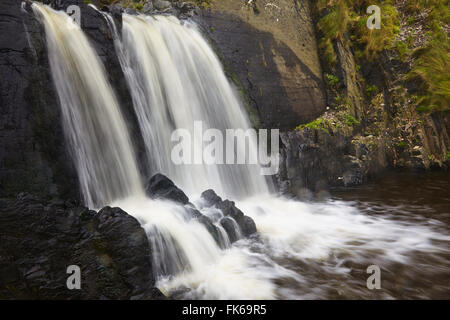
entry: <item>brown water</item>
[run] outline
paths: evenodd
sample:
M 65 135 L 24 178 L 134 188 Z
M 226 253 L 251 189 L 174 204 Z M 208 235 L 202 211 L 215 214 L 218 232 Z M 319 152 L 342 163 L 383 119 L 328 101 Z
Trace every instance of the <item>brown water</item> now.
M 272 196 L 261 196 L 237 202 L 237 206 L 254 219 L 258 229 L 258 236 L 251 239 L 241 239 L 230 248 L 221 252 L 215 262 L 207 265 L 196 273 L 184 273 L 160 282 L 160 286 L 177 298 L 186 299 L 450 299 L 450 241 L 449 218 L 450 214 L 449 173 L 418 175 L 398 174 L 386 174 L 380 181 L 355 188 L 333 190 L 331 198 L 323 201 L 303 202 Z M 367 286 L 367 267 L 377 265 L 381 270 L 381 289 L 370 290 Z
M 450 173 L 389 173 L 377 181 L 363 186 L 333 191 L 333 198 L 353 203 L 360 211 L 372 216 L 389 217 L 400 222 L 408 222 L 412 224 L 429 227 L 444 235 L 450 235 Z M 356 290 L 348 286 L 357 286 L 368 277 L 362 265 L 352 263 L 348 264 L 352 269 L 350 276 L 341 285 L 343 291 L 330 292 L 330 298 L 363 298 L 430 299 L 450 299 L 450 264 L 449 241 L 431 240 L 432 244 L 441 248 L 440 252 L 427 252 L 423 250 L 412 251 L 408 254 L 409 260 L 407 264 L 398 263 L 380 262 L 382 274 L 382 289 L 371 291 L 364 289 Z

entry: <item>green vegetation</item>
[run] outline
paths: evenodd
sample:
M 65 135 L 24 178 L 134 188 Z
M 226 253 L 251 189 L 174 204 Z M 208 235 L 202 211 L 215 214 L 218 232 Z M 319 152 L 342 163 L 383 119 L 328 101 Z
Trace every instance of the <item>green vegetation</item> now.
M 100 0 L 100 3 L 103 5 L 110 5 L 112 4 L 119 3 L 125 8 L 130 8 L 140 11 L 143 9 L 145 2 L 145 0 Z
M 326 76 L 328 81 L 328 85 L 331 87 L 335 87 L 339 82 L 339 78 L 331 74 L 327 74 Z
M 417 60 L 414 67 L 407 77 L 410 79 L 415 79 L 419 80 L 421 87 L 421 92 L 418 101 L 418 110 L 424 112 L 449 111 L 450 107 L 450 49 L 449 42 L 448 40 L 439 46 L 433 44 L 424 50 Z
M 448 25 L 450 21 L 450 13 L 448 0 L 423 0 L 407 1 L 402 8 L 405 12 L 407 25 L 412 25 L 419 21 L 427 28 L 426 32 L 427 41 L 424 46 L 413 51 L 415 36 L 410 34 L 406 39 L 394 41 L 400 30 L 400 20 L 394 0 L 379 1 L 375 3 L 371 0 L 317 0 L 316 5 L 316 12 L 318 16 L 318 28 L 321 36 L 319 46 L 321 53 L 330 68 L 338 62 L 334 43 L 338 41 L 351 47 L 358 61 L 374 61 L 382 50 L 396 50 L 401 61 L 413 58 L 413 68 L 407 76 L 408 80 L 416 81 L 420 88 L 417 101 L 417 111 L 428 113 L 446 111 L 450 111 L 450 42 L 447 32 Z M 380 6 L 382 22 L 381 29 L 369 29 L 366 24 L 369 16 L 366 12 L 367 7 L 373 4 Z M 367 85 L 365 95 L 370 98 L 379 91 L 377 87 Z M 332 87 L 338 84 L 332 75 L 327 75 L 328 84 Z
M 397 11 L 394 6 L 394 1 L 389 1 L 389 0 L 379 4 L 381 11 L 381 29 L 371 29 L 367 28 L 367 21 L 369 17 L 365 12 L 366 8 L 371 5 L 374 1 L 355 1 L 360 3 L 354 13 L 354 17 L 351 33 L 352 44 L 355 48 L 355 53 L 357 57 L 362 58 L 368 61 L 375 59 L 381 51 L 391 49 L 396 36 L 400 30 L 400 22 Z
M 339 107 L 342 109 L 348 109 L 350 106 L 351 108 L 351 102 L 349 98 L 343 94 L 342 94 L 335 96 L 334 100 L 338 107 Z
M 407 8 L 412 15 L 425 11 L 429 13 L 426 17 L 427 25 L 429 29 L 427 35 L 429 39 L 425 46 L 416 50 L 412 55 L 415 59 L 413 68 L 407 76 L 408 80 L 416 80 L 420 85 L 420 93 L 418 94 L 417 109 L 420 112 L 428 113 L 440 111 L 450 111 L 450 41 L 446 31 L 443 25 L 448 25 L 450 18 L 450 11 L 448 5 L 448 1 L 428 0 L 419 0 L 408 3 Z
M 356 57 L 370 60 L 376 58 L 377 54 L 383 50 L 391 48 L 394 40 L 400 29 L 398 15 L 392 0 L 383 1 L 383 3 L 377 4 L 381 7 L 382 29 L 369 29 L 366 24 L 369 17 L 366 13 L 366 8 L 371 5 L 373 1 L 365 0 L 318 0 L 316 6 L 318 13 L 321 17 L 318 22 L 318 28 L 322 35 L 319 45 L 326 60 L 331 67 L 336 63 L 337 58 L 333 42 L 336 39 L 346 44 L 348 37 L 345 36 L 350 34 L 350 45 L 354 48 Z
M 198 6 L 206 8 L 210 8 L 210 7 L 212 4 L 213 0 L 190 0 L 186 2 L 188 2 L 192 3 Z
M 445 154 L 445 159 L 446 161 L 450 161 L 450 151 L 447 151 L 446 156 Z
M 404 141 L 400 141 L 397 145 L 397 147 L 402 148 L 400 149 L 404 149 L 406 147 L 406 143 Z
M 319 118 L 307 124 L 304 124 L 300 125 L 294 130 L 301 130 L 305 128 L 308 128 L 312 130 L 321 130 L 327 133 L 329 133 L 328 129 L 327 128 L 329 125 L 329 121 L 325 119 L 321 118 Z
M 429 11 L 426 17 L 426 21 L 430 26 L 431 30 L 438 31 L 441 29 L 441 23 L 448 24 L 450 23 L 450 19 L 449 4 L 448 0 L 416 0 L 414 1 L 407 1 L 406 6 L 405 4 L 406 13 L 414 17 L 421 14 L 425 11 Z
M 352 127 L 355 125 L 361 124 L 360 123 L 356 118 L 349 114 L 346 114 L 344 117 L 344 122 L 347 126 Z
M 409 56 L 411 51 L 406 43 L 401 41 L 396 41 L 394 45 L 394 47 L 398 53 L 401 61 L 405 61 L 408 56 Z
M 367 85 L 365 91 L 365 95 L 366 93 L 367 98 L 371 98 L 379 92 L 379 90 L 377 86 L 375 85 Z

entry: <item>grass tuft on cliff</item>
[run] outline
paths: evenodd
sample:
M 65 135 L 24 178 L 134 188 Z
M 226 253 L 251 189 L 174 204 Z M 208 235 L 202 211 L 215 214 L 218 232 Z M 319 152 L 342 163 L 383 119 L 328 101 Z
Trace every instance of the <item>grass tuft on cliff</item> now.
M 418 81 L 420 88 L 417 103 L 417 110 L 424 113 L 441 112 L 446 112 L 450 111 L 450 41 L 448 35 L 448 31 L 450 20 L 450 10 L 448 6 L 448 1 L 436 0 L 420 0 L 408 3 L 405 8 L 410 15 L 421 15 L 425 21 L 427 26 L 427 33 L 428 41 L 424 46 L 415 50 L 413 57 L 415 58 L 411 72 L 407 75 L 407 79 Z
M 376 58 L 377 54 L 385 49 L 389 49 L 392 47 L 394 40 L 400 29 L 398 15 L 392 1 L 388 0 L 381 3 L 376 3 L 381 9 L 382 29 L 372 29 L 367 28 L 367 21 L 369 17 L 366 13 L 367 7 L 375 3 L 371 0 L 319 0 L 316 5 L 317 12 L 320 17 L 318 24 L 318 28 L 321 34 L 319 46 L 328 64 L 331 66 L 335 65 L 337 58 L 333 45 L 333 41 L 336 40 L 346 43 L 350 40 L 350 44 L 354 49 L 357 57 L 369 60 Z
M 405 79 L 416 81 L 419 91 L 417 95 L 417 111 L 427 113 L 450 111 L 450 43 L 448 35 L 450 17 L 449 0 L 423 0 L 407 1 L 402 4 L 393 0 L 380 1 L 368 0 L 317 0 L 316 5 L 316 12 L 319 18 L 317 26 L 320 34 L 319 46 L 321 53 L 329 67 L 335 67 L 337 59 L 334 43 L 338 40 L 351 47 L 357 59 L 363 63 L 376 61 L 380 52 L 384 50 L 395 50 L 401 60 L 406 61 L 408 57 L 412 62 L 412 69 Z M 395 40 L 400 31 L 400 16 L 397 10 L 397 5 L 401 5 L 401 12 L 408 17 L 407 24 L 412 26 L 417 20 L 426 28 L 426 41 L 418 48 L 413 48 L 414 38 L 411 34 L 406 40 Z M 381 10 L 381 29 L 369 29 L 366 24 L 369 16 L 366 12 L 367 7 L 374 4 L 378 5 Z M 370 98 L 376 90 L 369 86 L 366 95 Z

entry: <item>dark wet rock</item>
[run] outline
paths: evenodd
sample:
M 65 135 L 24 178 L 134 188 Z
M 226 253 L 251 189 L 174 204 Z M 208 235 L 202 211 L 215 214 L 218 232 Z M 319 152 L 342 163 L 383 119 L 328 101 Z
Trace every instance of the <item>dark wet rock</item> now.
M 244 235 L 249 235 L 253 234 L 257 232 L 256 225 L 253 219 L 247 216 L 244 216 L 243 221 L 241 228 Z
M 121 30 L 122 28 L 122 15 L 124 11 L 124 9 L 121 4 L 113 4 L 108 7 L 109 9 L 109 11 L 116 25 L 117 30 Z
M 2 199 L 0 210 L 0 299 L 98 299 L 102 297 L 108 299 L 156 299 L 164 297 L 154 286 L 154 280 L 152 276 L 151 251 L 147 236 L 137 220 L 118 208 L 105 207 L 97 213 L 84 207 L 68 207 L 64 201 L 53 200 L 45 201 L 28 194 L 21 194 L 15 199 Z M 69 265 L 78 265 L 81 271 L 81 290 L 69 290 L 66 286 L 68 275 L 66 271 Z
M 0 90 L 0 196 L 11 196 L 22 191 L 28 191 L 39 194 L 63 195 L 70 197 L 78 197 L 76 174 L 65 145 L 60 119 L 58 104 L 52 83 L 46 52 L 45 42 L 41 35 L 42 28 L 32 14 L 26 14 L 21 11 L 21 1 L 13 0 L 5 0 L 0 2 L 0 70 L 1 77 Z M 27 39 L 28 35 L 31 41 L 31 46 Z
M 236 227 L 238 227 L 234 220 L 229 217 L 223 217 L 220 221 L 221 226 L 224 228 L 228 236 L 231 243 L 235 242 L 240 239 L 238 230 L 236 230 Z
M 219 246 L 222 246 L 219 229 L 214 224 L 210 218 L 202 214 L 189 200 L 182 190 L 177 187 L 169 178 L 161 174 L 156 174 L 150 179 L 146 189 L 147 195 L 152 198 L 170 200 L 182 205 L 188 215 L 189 219 L 194 219 L 203 224 Z
M 208 207 L 214 206 L 222 202 L 222 199 L 211 189 L 205 191 L 201 194 L 201 198 L 205 201 L 205 205 Z
M 279 188 L 282 193 L 290 194 L 305 200 L 311 200 L 315 194 L 328 191 L 330 187 L 341 186 L 351 186 L 358 185 L 379 174 L 387 165 L 386 155 L 383 151 L 383 141 L 371 136 L 355 138 L 351 133 L 336 131 L 331 134 L 323 130 L 317 130 L 306 128 L 304 129 L 281 133 L 281 148 L 280 171 L 277 176 Z
M 201 213 L 189 200 L 182 190 L 177 187 L 169 178 L 161 174 L 155 174 L 149 181 L 146 187 L 146 192 L 149 197 L 155 199 L 164 199 L 173 201 L 183 206 L 190 219 L 195 219 L 205 226 L 208 231 L 213 237 L 219 246 L 223 246 L 219 229 L 213 224 L 220 221 L 214 221 L 209 217 Z M 245 216 L 243 212 L 236 207 L 233 201 L 223 200 L 211 189 L 202 193 L 201 197 L 202 201 L 202 205 L 200 209 L 209 208 L 213 207 L 221 211 L 226 216 L 233 219 L 236 223 L 244 236 L 249 236 L 256 232 L 256 227 L 253 221 L 250 217 Z M 228 234 L 233 243 L 238 237 L 233 234 Z
M 236 207 L 234 202 L 229 200 L 222 200 L 214 191 L 210 189 L 202 193 L 201 197 L 203 201 L 203 205 L 206 207 L 213 207 L 219 209 L 225 217 L 232 218 L 236 222 L 240 229 L 243 235 L 247 237 L 257 232 L 255 222 L 249 217 L 244 215 L 244 214 L 240 209 Z M 235 235 L 227 232 L 231 228 L 225 229 L 231 239 L 235 239 Z M 229 227 L 230 222 L 226 222 Z
M 146 193 L 150 198 L 157 199 L 164 199 L 169 200 L 185 205 L 189 203 L 189 199 L 182 190 L 177 187 L 170 179 L 165 176 L 161 174 L 155 174 L 148 182 L 146 188 Z

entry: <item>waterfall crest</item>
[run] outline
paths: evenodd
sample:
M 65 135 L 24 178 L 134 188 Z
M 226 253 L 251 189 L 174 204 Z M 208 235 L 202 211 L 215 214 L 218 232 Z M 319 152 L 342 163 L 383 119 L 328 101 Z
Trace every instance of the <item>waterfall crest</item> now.
M 107 79 L 103 65 L 81 29 L 65 13 L 56 11 L 45 5 L 33 3 L 32 8 L 45 27 L 49 59 L 53 81 L 56 87 L 61 106 L 64 130 L 76 166 L 81 189 L 86 205 L 95 208 L 108 204 L 115 200 L 143 192 L 142 187 L 133 150 L 124 120 L 114 93 Z

